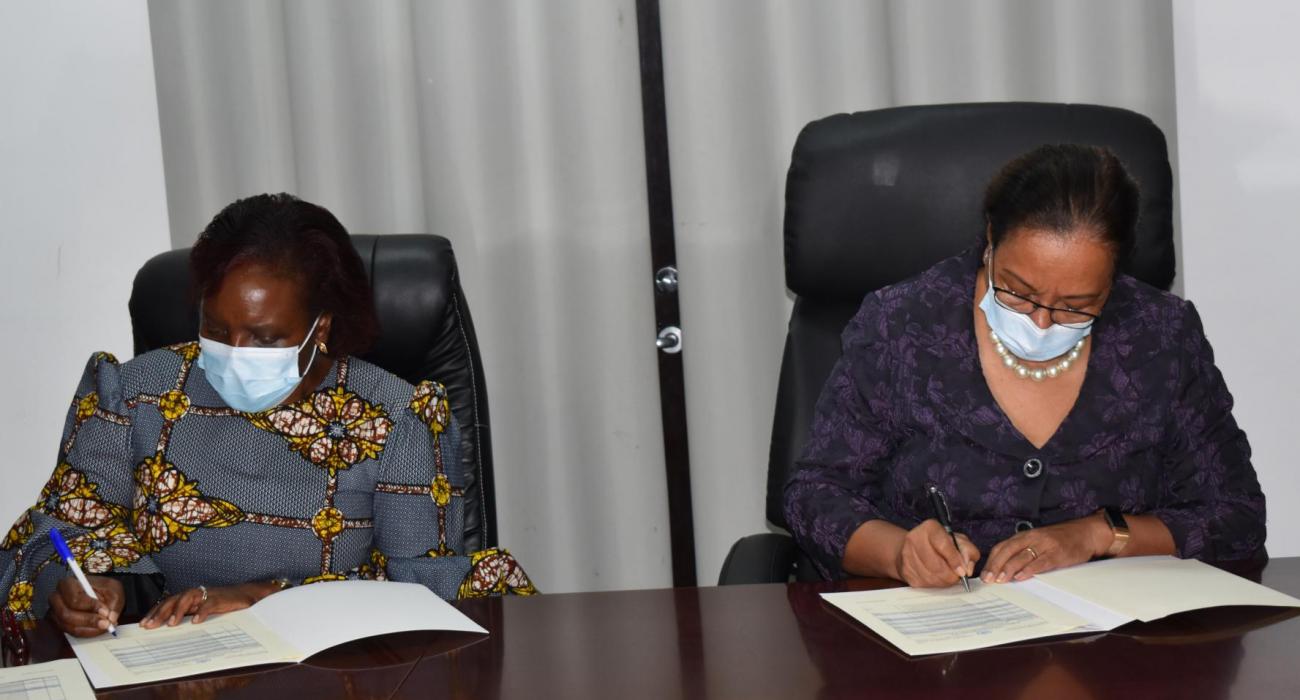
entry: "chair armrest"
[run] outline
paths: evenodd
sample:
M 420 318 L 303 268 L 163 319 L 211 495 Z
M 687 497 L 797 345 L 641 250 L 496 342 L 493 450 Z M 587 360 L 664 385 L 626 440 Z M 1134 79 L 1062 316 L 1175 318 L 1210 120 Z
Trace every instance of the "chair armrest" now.
M 728 585 L 762 583 L 786 583 L 792 574 L 798 550 L 792 538 L 788 535 L 773 533 L 761 533 L 741 538 L 732 547 L 723 563 L 718 585 Z

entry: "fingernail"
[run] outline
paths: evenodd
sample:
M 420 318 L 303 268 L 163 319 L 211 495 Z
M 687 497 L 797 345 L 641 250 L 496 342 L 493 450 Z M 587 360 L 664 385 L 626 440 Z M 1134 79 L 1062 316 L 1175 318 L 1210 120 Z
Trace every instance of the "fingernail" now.
M 1014 577 L 1016 581 L 1022 581 L 1028 578 L 1029 577 L 1025 574 L 1023 573 L 1019 573 Z
M 957 568 L 953 570 L 955 571 L 954 572 L 959 578 L 964 576 L 967 574 L 966 573 L 963 569 Z
M 1008 577 L 1007 573 L 1004 571 L 999 574 L 997 578 L 997 582 L 1001 583 L 1006 581 Z

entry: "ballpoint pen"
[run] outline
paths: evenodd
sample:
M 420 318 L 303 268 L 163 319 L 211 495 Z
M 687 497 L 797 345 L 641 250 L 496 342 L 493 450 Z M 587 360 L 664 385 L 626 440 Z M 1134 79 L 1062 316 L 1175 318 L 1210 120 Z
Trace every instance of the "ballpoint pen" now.
M 950 515 L 944 495 L 935 485 L 931 484 L 926 488 L 934 509 L 936 518 L 945 531 L 952 539 L 954 545 L 963 558 L 963 565 L 967 563 L 951 525 Z M 966 592 L 970 592 L 971 588 L 967 576 L 963 574 L 960 578 Z
M 84 573 L 69 549 L 67 544 L 57 529 L 50 529 L 49 535 L 59 555 L 78 582 L 86 595 L 97 602 L 101 602 L 86 578 Z M 117 637 L 117 629 L 110 621 L 107 630 L 112 636 Z

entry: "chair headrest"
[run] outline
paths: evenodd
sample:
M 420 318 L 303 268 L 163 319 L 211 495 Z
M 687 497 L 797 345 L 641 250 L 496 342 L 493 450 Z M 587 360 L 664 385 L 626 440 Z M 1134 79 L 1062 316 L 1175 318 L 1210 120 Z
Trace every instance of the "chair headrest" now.
M 1172 179 L 1164 133 L 1147 117 L 1125 109 L 1081 104 L 1017 103 L 975 103 L 903 107 L 832 116 L 809 123 L 797 138 L 787 179 L 784 241 L 787 285 L 795 294 L 827 301 L 857 303 L 870 291 L 907 278 L 981 240 L 984 232 L 982 201 L 985 185 L 1007 161 L 1045 143 L 1077 143 L 1109 147 L 1117 154 L 1141 189 L 1141 209 L 1136 246 L 1123 271 L 1159 288 L 1169 289 L 1175 270 L 1172 230 Z

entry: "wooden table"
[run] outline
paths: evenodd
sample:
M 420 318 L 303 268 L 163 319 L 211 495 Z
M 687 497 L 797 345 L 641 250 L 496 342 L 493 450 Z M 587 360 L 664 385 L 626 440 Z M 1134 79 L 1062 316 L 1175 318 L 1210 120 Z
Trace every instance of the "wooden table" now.
M 1187 613 L 1148 624 L 1135 623 L 1110 633 L 921 658 L 908 658 L 822 602 L 821 591 L 885 587 L 890 581 L 860 580 L 836 584 L 766 585 L 571 594 L 458 602 L 458 607 L 492 632 L 490 636 L 442 633 L 412 633 L 360 641 L 322 653 L 305 664 L 259 668 L 148 686 L 110 690 L 101 696 L 117 698 L 203 697 L 511 698 L 837 698 L 841 697 L 966 698 L 1300 698 L 1300 612 L 1270 608 L 1223 608 Z M 1300 596 L 1300 558 L 1275 559 L 1262 570 L 1263 584 Z M 34 661 L 70 656 L 64 639 L 44 622 L 30 633 Z M 1260 581 L 1260 570 L 1226 567 Z

